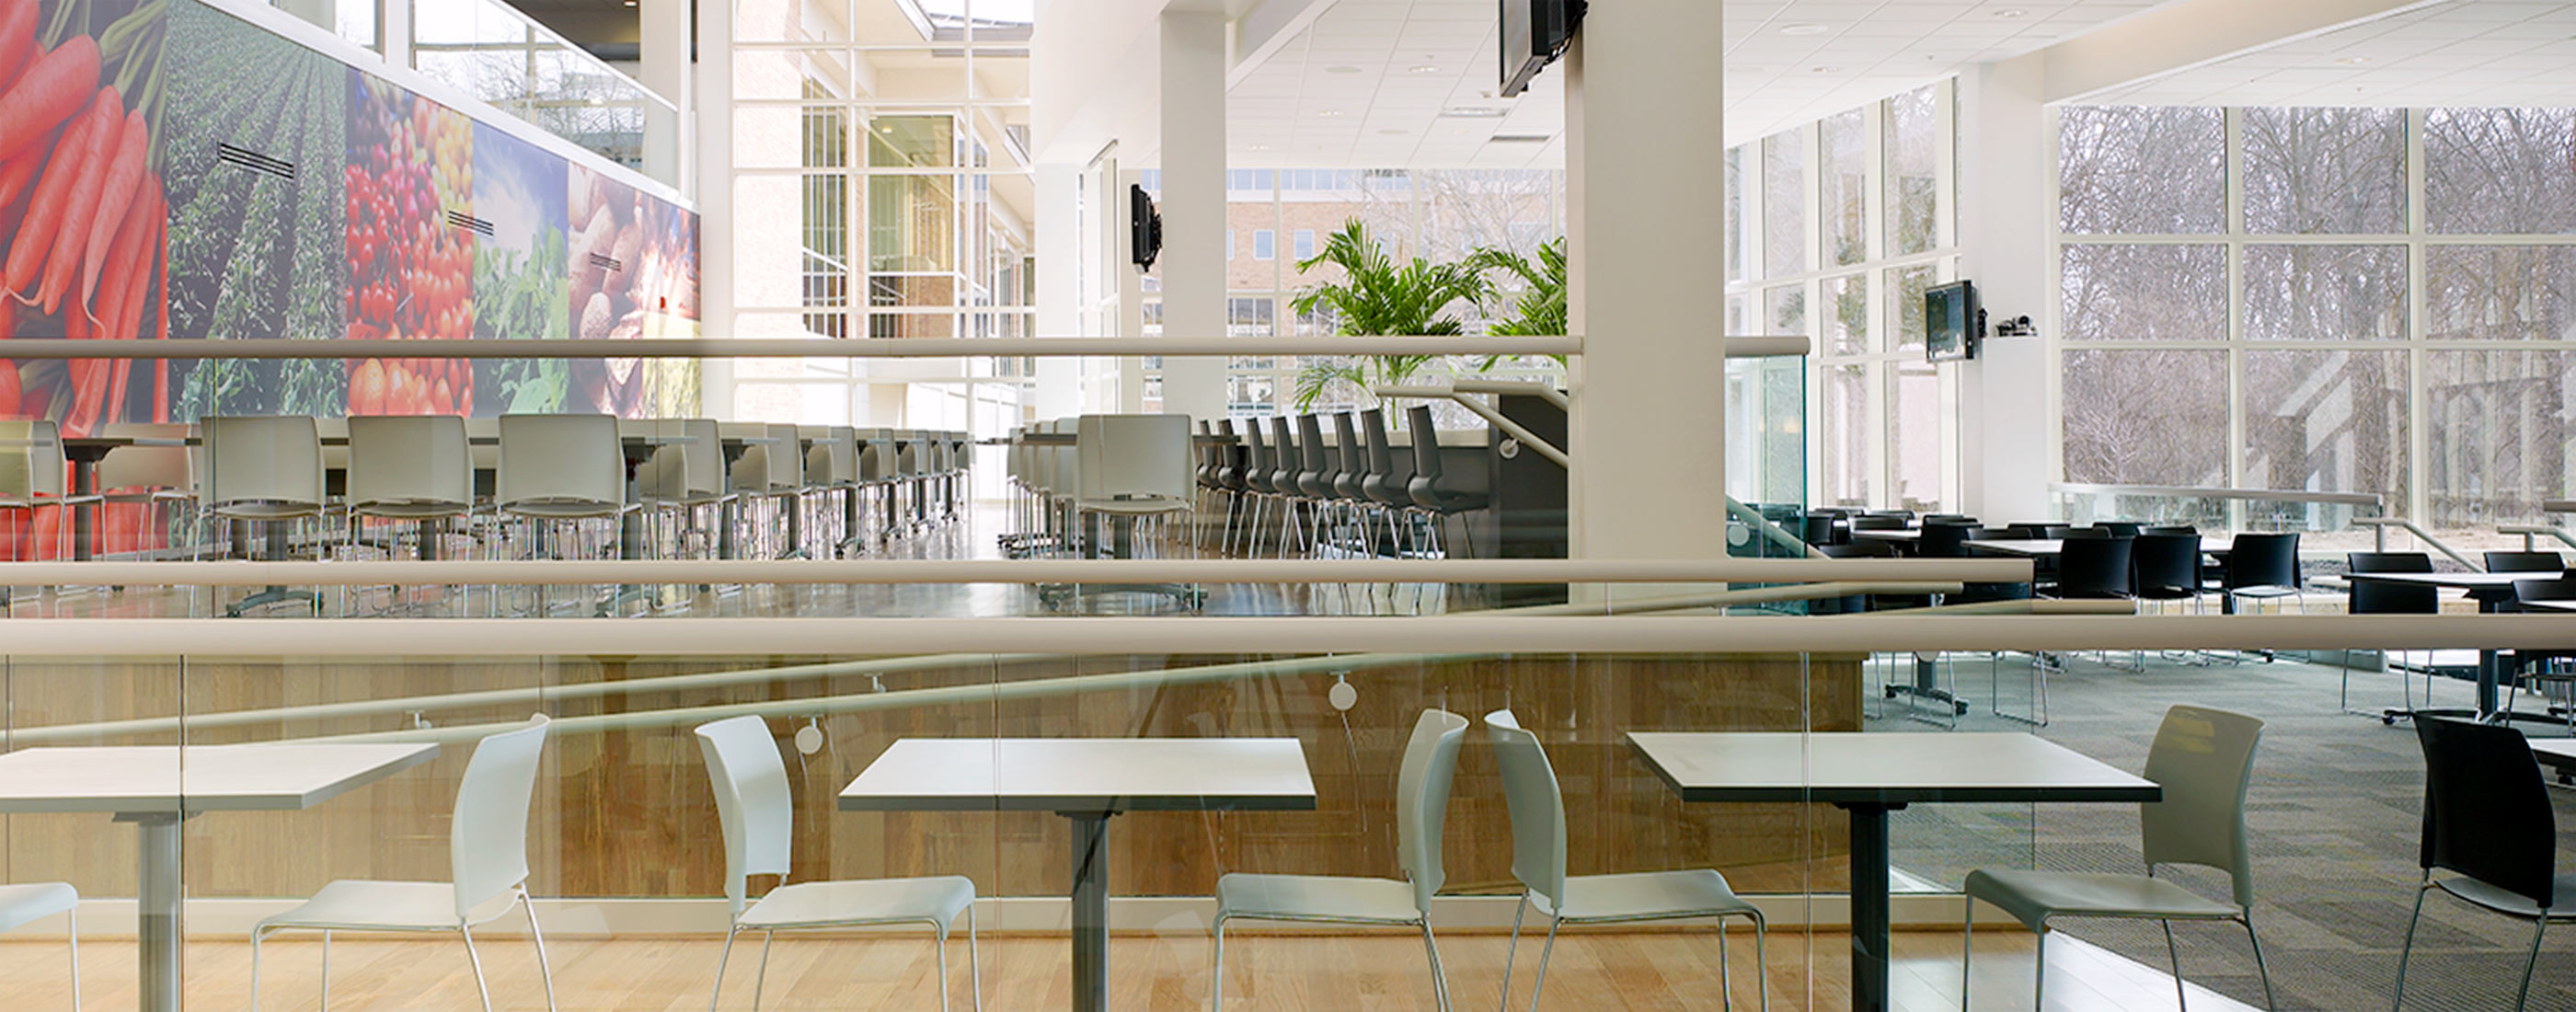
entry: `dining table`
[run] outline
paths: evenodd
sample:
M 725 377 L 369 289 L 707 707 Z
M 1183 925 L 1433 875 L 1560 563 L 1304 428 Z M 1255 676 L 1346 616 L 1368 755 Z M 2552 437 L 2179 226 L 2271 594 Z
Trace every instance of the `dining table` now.
M 1638 757 L 1685 803 L 1829 803 L 1849 813 L 1849 874 L 1852 1008 L 1861 1012 L 1885 1012 L 1889 1007 L 1891 868 L 1888 814 L 1918 803 L 2152 802 L 2161 799 L 2160 785 L 2034 735 L 2014 732 L 1949 733 L 1857 732 L 1637 732 L 1626 735 Z
M 230 745 L 33 747 L 0 754 L 0 814 L 103 813 L 136 826 L 138 837 L 138 975 L 143 1012 L 178 1012 L 182 989 L 182 905 L 181 824 L 203 813 L 301 810 L 431 760 L 440 749 L 435 743 L 290 742 Z
M 1313 782 L 1298 738 L 908 738 L 896 740 L 841 791 L 837 804 L 842 811 L 1051 812 L 1066 818 L 1071 828 L 1072 994 L 1074 1012 L 1105 1012 L 1108 1007 L 1108 828 L 1110 818 L 1130 811 L 1312 811 L 1317 804 Z

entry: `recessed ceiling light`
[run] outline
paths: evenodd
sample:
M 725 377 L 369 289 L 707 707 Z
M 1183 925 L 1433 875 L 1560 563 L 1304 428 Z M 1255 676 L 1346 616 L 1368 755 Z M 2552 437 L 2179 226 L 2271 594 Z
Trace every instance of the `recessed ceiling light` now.
M 2018 19 L 2026 16 L 2028 12 L 2024 9 L 2014 8 L 2006 8 L 1994 12 L 1993 16 L 2005 19 Z
M 1439 72 L 1439 67 L 1432 65 L 1417 65 L 1408 68 L 1409 73 L 1418 74 L 1433 74 Z
M 1809 68 L 1809 72 L 1817 74 L 1832 74 L 1841 72 L 1842 68 L 1835 66 L 1817 66 Z
M 2350 66 L 2353 65 L 2361 65 L 2370 62 L 2370 57 L 2357 55 L 2344 57 L 2336 60 L 2337 64 Z
M 1342 75 L 1358 74 L 1362 72 L 1362 68 L 1356 66 L 1342 65 L 1326 67 L 1326 73 Z
M 1409 132 L 1402 129 L 1389 128 L 1376 131 L 1383 136 L 1403 136 Z
M 1336 118 L 1344 115 L 1340 110 L 1328 109 L 1318 111 L 1317 116 L 1324 118 Z
M 1263 144 L 1253 144 L 1248 146 L 1247 150 L 1258 152 L 1270 150 L 1269 145 Z
M 1439 115 L 1448 118 L 1504 118 L 1510 113 L 1508 109 L 1496 107 L 1466 106 L 1445 107 Z
M 1781 34 L 1803 36 L 1818 35 L 1827 32 L 1827 26 L 1815 23 L 1794 23 L 1781 27 Z

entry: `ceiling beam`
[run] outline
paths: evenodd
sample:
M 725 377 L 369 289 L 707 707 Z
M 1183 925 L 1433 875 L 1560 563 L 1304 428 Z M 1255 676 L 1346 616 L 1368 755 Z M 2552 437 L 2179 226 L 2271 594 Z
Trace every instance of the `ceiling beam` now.
M 1326 11 L 1340 0 L 1265 0 L 1234 23 L 1233 49 L 1227 84 L 1230 89 L 1255 72 L 1280 50 L 1296 40 Z
M 2045 102 L 2077 102 L 2122 86 L 2218 62 L 2228 58 L 2369 21 L 2452 1 L 2448 0 L 2182 0 L 2049 46 L 2033 55 L 2045 63 Z

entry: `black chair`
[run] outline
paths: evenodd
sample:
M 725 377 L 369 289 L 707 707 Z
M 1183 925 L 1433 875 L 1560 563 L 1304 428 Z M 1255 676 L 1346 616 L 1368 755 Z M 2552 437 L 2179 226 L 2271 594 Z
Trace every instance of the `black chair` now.
M 1976 526 L 1980 523 L 1976 517 L 1962 514 L 1927 514 L 1921 518 L 1920 523 L 1928 525 L 1933 524 L 1942 524 Z
M 2066 537 L 2071 525 L 2060 523 L 2013 523 L 2006 526 L 2005 530 L 2010 531 L 2010 537 L 2018 539 L 2060 539 Z
M 1800 539 L 1810 545 L 1819 547 L 1846 544 L 1848 539 L 1839 536 L 1841 517 L 1834 513 L 1812 512 L 1802 517 L 1799 529 Z
M 1251 501 L 1251 514 L 1244 524 L 1244 555 L 1253 555 L 1258 553 L 1263 516 L 1267 511 L 1269 500 L 1279 494 L 1273 482 L 1275 471 L 1274 457 L 1265 439 L 1261 419 L 1248 419 L 1241 432 L 1244 439 L 1245 455 L 1240 477 Z
M 2148 525 L 2142 528 L 2140 534 L 2185 534 L 2197 536 L 2199 532 L 2193 525 Z
M 2147 531 L 2132 539 L 2132 596 L 2141 600 L 2167 601 L 2188 600 L 2197 602 L 2202 594 L 2200 537 L 2195 533 L 2163 533 Z
M 2048 596 L 2064 599 L 2125 599 L 2131 597 L 2134 586 L 2133 561 L 2134 540 L 2104 536 L 2087 538 L 2070 538 L 2063 543 L 2056 582 Z
M 1305 458 L 1294 433 L 1295 422 L 1287 415 L 1272 416 L 1272 483 L 1283 503 L 1283 517 L 1277 537 L 1280 558 L 1287 557 L 1291 539 L 1297 530 L 1301 503 L 1308 499 L 1300 480 Z
M 2123 536 L 2113 531 L 2097 527 L 2072 528 L 2063 535 L 2063 539 L 2068 540 L 2091 539 L 2115 539 Z
M 2032 596 L 2032 585 L 2028 583 L 1969 583 L 1963 585 L 1962 592 L 1950 600 L 1954 603 L 1979 603 L 2012 600 L 2026 600 Z M 2023 535 L 2008 529 L 1990 528 L 1968 528 L 1965 532 L 1959 555 L 1964 556 L 1971 554 L 1964 548 L 1964 541 L 1985 540 L 2007 540 L 2020 539 Z
M 1446 482 L 1441 450 L 1431 409 L 1427 405 L 1408 408 L 1415 472 L 1407 487 L 1408 494 L 1416 505 L 1439 518 L 1437 526 L 1445 528 L 1445 518 L 1485 508 L 1490 500 L 1486 493 L 1459 490 Z M 1445 533 L 1435 533 L 1435 544 L 1445 538 Z M 1472 555 L 1472 537 L 1468 541 Z
M 2541 771 L 2522 732 L 2509 727 L 2427 717 L 2414 722 L 2426 762 L 2426 788 L 2419 863 L 2424 870 L 2398 969 L 2393 1008 L 2402 1009 L 2405 975 L 2425 895 L 2435 888 L 2477 907 L 2534 923 L 2534 933 L 2514 1008 L 2523 1008 L 2547 923 L 2576 921 L 2576 876 L 2556 871 L 2557 837 L 2552 803 Z M 2458 877 L 2434 879 L 2435 869 L 2458 873 Z
M 2545 551 L 2486 551 L 2482 557 L 2487 572 L 2542 573 L 2563 573 L 2566 569 L 2565 561 L 2558 553 Z
M 1958 558 L 1969 555 L 1964 544 L 1981 529 L 1971 525 L 1927 522 L 1917 539 L 1917 554 L 1922 557 L 1943 558 Z
M 2115 537 L 2134 538 L 2142 532 L 2142 525 L 2132 521 L 2098 521 L 2089 529 L 2104 531 Z
M 2296 596 L 2304 603 L 2298 556 L 2299 534 L 2291 533 L 2242 533 L 2235 535 L 2225 564 L 2220 588 L 2225 594 L 2226 611 L 2233 613 L 2237 599 L 2270 600 Z
M 2349 614 L 2437 614 L 2439 610 L 2439 590 L 2433 586 L 2352 580 L 2346 607 Z M 2347 568 L 2350 573 L 2432 573 L 2430 555 L 2422 552 L 2355 552 L 2347 554 Z M 2380 716 L 2384 723 L 2392 723 L 2396 716 L 2411 716 L 2416 707 L 2412 695 L 2412 673 L 2401 663 L 2397 666 L 2406 701 L 2404 710 L 2389 710 L 2376 714 L 2351 709 L 2348 704 L 2349 667 L 2344 670 L 2345 689 L 2339 691 L 2339 706 L 2345 713 Z M 2425 707 L 2431 707 L 2430 693 L 2432 676 L 2428 669 Z
M 1888 509 L 1884 510 L 1870 510 L 1862 515 L 1875 518 L 1893 518 L 1910 525 L 1914 520 L 1915 516 L 1914 511 L 1902 509 Z
M 1909 522 L 1907 517 L 1873 514 L 1852 518 L 1850 524 L 1853 531 L 1869 530 L 1908 530 Z
M 2515 650 L 2507 652 L 2502 659 L 2516 676 L 2512 682 L 2513 690 L 2504 706 L 2504 711 L 2511 714 L 2514 701 L 2525 682 L 2533 683 L 2535 688 L 2543 691 L 2552 686 L 2559 688 L 2565 701 L 2561 711 L 2566 717 L 2571 735 L 2576 735 L 2576 668 L 2569 668 L 2565 662 L 2576 659 L 2576 652 Z M 2562 576 L 2556 579 L 2519 580 L 2515 582 L 2515 610 L 2557 613 L 2554 609 L 2523 608 L 2526 603 L 2576 601 L 2576 577 Z
M 1329 498 L 1333 491 L 1333 463 L 1323 441 L 1320 416 L 1311 413 L 1300 416 L 1297 421 L 1301 458 L 1298 471 L 1298 487 L 1306 497 L 1319 503 Z
M 1359 413 L 1359 426 L 1367 457 L 1367 470 L 1361 481 L 1361 494 L 1377 505 L 1388 521 L 1386 542 L 1391 552 L 1401 558 L 1402 544 L 1396 534 L 1404 528 L 1404 516 L 1416 508 L 1406 492 L 1406 483 L 1397 473 L 1391 440 L 1382 410 L 1373 408 Z

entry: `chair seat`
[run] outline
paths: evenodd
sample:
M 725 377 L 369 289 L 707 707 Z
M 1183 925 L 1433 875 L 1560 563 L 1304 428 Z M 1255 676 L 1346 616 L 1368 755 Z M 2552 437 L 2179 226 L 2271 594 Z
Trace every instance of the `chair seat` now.
M 1083 499 L 1076 502 L 1077 509 L 1085 512 L 1138 515 L 1186 511 L 1193 507 L 1186 500 L 1158 497 L 1132 499 Z
M 1975 870 L 1967 876 L 1964 891 L 1969 898 L 1985 900 L 2009 913 L 2027 927 L 2037 931 L 2053 916 L 2118 916 L 2175 919 L 2222 919 L 2239 917 L 2243 912 L 2233 905 L 2206 898 L 2170 881 L 2137 875 L 2018 870 Z
M 458 930 L 461 926 L 455 910 L 455 894 L 452 884 L 440 882 L 341 880 L 331 882 L 305 902 L 285 912 L 260 920 L 253 933 L 275 928 L 412 931 Z M 501 915 L 516 899 L 506 891 L 477 907 L 470 923 L 479 924 Z
M 1568 922 L 1644 920 L 1729 914 L 1758 916 L 1757 908 L 1732 892 L 1724 877 L 1712 869 L 1669 871 L 1568 877 L 1565 882 L 1565 902 L 1562 910 L 1551 910 L 1546 896 L 1533 894 L 1531 900 L 1542 912 L 1551 913 Z
M 37 919 L 71 910 L 78 905 L 79 895 L 70 884 L 58 882 L 0 885 L 0 931 L 8 931 Z
M 2292 596 L 2302 592 L 2297 588 L 2275 585 L 2256 585 L 2235 588 L 2226 592 L 2234 596 L 2260 598 L 2272 598 Z
M 515 501 L 499 506 L 502 512 L 516 517 L 538 519 L 574 519 L 597 518 L 619 515 L 631 508 L 623 504 L 581 499 L 537 499 Z
M 748 930 L 915 921 L 932 922 L 944 938 L 948 925 L 971 906 L 975 897 L 973 882 L 961 875 L 912 878 L 794 883 L 773 889 L 748 908 L 736 922 Z
M 352 504 L 351 511 L 359 515 L 381 518 L 418 520 L 463 516 L 471 513 L 473 507 L 469 503 L 433 500 L 380 500 Z
M 1220 876 L 1216 892 L 1220 917 L 1244 917 L 1265 919 L 1323 921 L 1342 923 L 1419 923 L 1424 917 L 1415 904 L 1412 886 L 1396 880 L 1379 878 L 1235 873 Z
M 2437 880 L 2435 884 L 2444 891 L 2467 902 L 2507 915 L 2526 919 L 2546 916 L 2549 920 L 2576 920 L 2576 874 L 2562 873 L 2553 876 L 2553 895 L 2557 903 L 2545 912 L 2530 898 L 2494 886 L 2474 878 L 2456 877 Z
M 236 519 L 268 521 L 307 518 L 321 515 L 321 504 L 279 500 L 245 500 L 216 503 L 208 508 L 218 516 Z

